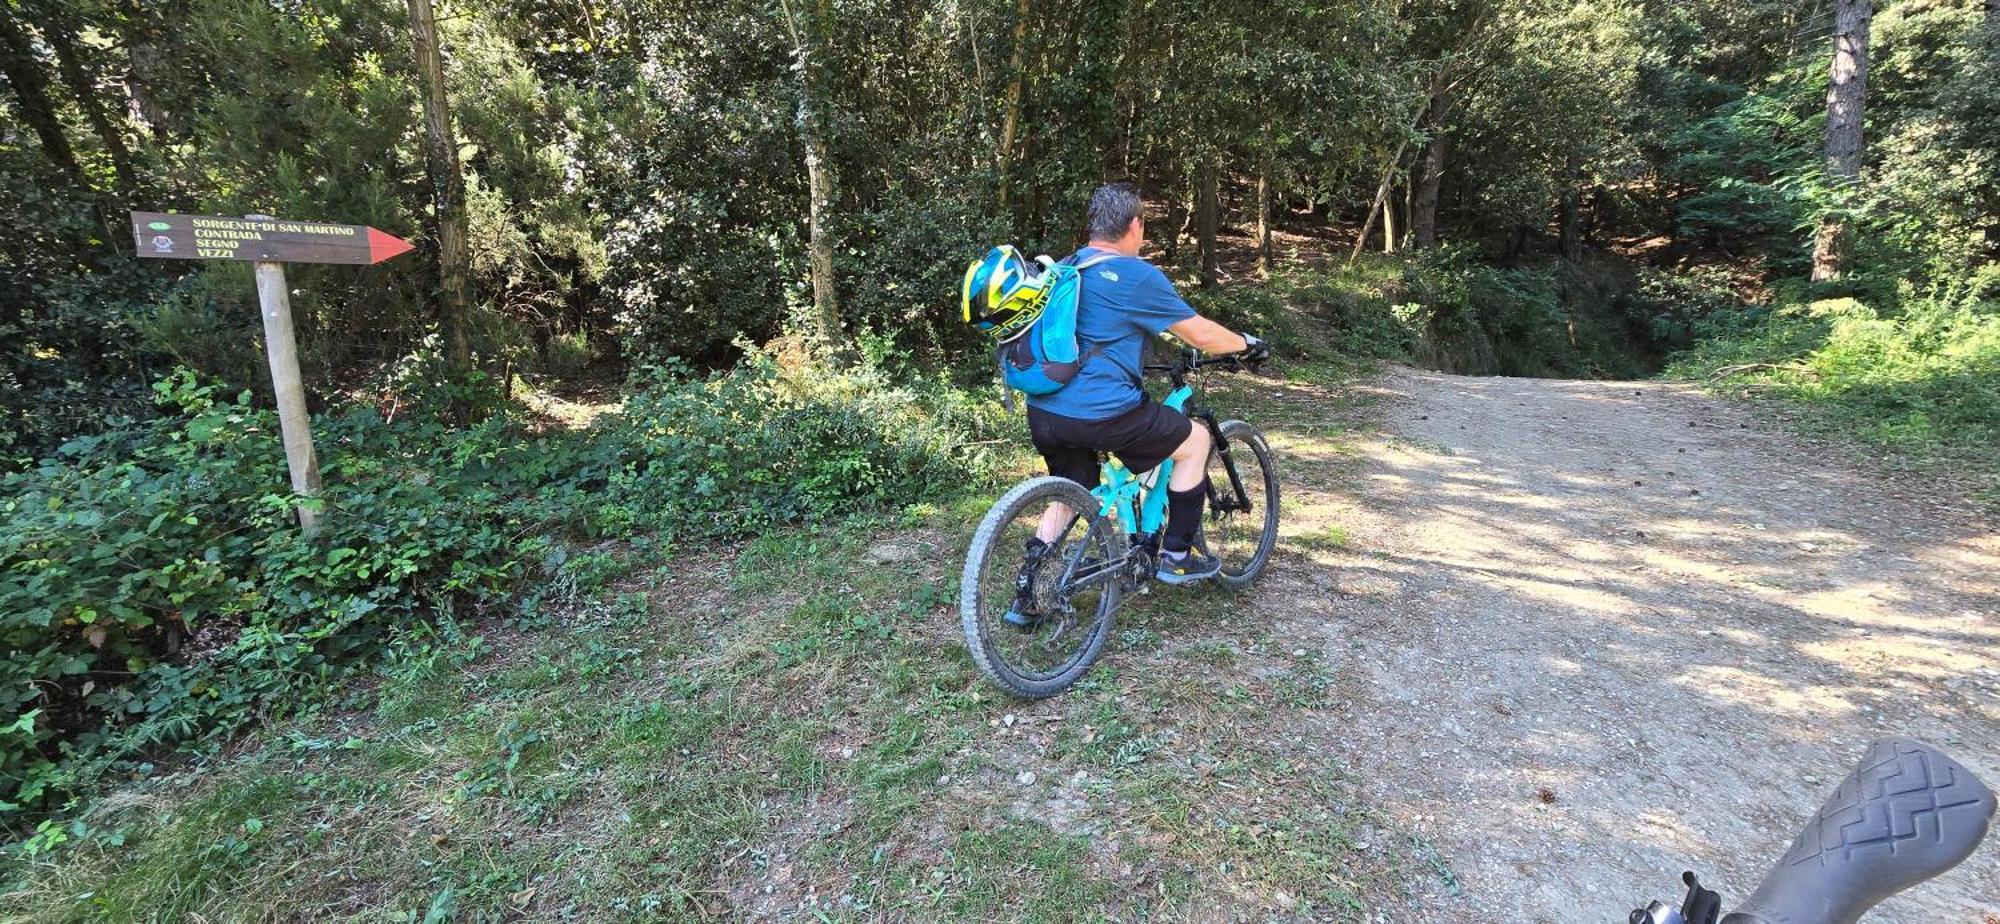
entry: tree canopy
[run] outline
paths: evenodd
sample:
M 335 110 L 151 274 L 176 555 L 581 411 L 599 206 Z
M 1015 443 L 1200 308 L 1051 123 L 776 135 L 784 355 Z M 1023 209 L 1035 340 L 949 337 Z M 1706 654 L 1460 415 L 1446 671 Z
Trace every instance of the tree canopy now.
M 1816 165 L 1832 9 L 1824 3 L 1426 0 L 1250 3 L 1204 0 L 967 0 L 912 4 L 825 0 L 557 5 L 471 0 L 440 7 L 443 59 L 466 194 L 475 363 L 488 372 L 549 369 L 575 354 L 715 364 L 809 317 L 832 335 L 926 363 L 972 347 L 946 304 L 959 266 L 986 244 L 1008 238 L 1050 252 L 1074 243 L 1083 195 L 1104 178 L 1136 177 L 1162 207 L 1169 256 L 1198 263 L 1213 246 L 1194 219 L 1212 177 L 1221 227 L 1257 219 L 1260 194 L 1281 226 L 1352 227 L 1383 189 L 1393 236 L 1479 245 L 1493 258 L 1645 235 L 1756 258 L 1775 277 L 1803 265 L 1799 228 L 1832 209 L 1855 213 L 1864 232 L 1858 285 L 1890 288 L 1917 273 L 1963 274 L 1992 256 L 1996 190 L 1993 14 L 1976 0 L 1897 0 L 1879 12 L 1865 192 L 1838 193 Z M 7 0 L 3 8 L 6 108 L 0 111 L 0 182 L 5 182 L 6 326 L 10 439 L 45 446 L 81 421 L 142 398 L 147 379 L 178 363 L 241 385 L 260 380 L 243 267 L 139 265 L 122 240 L 122 209 L 153 208 L 367 223 L 426 243 L 418 258 L 370 272 L 295 272 L 310 375 L 320 384 L 354 384 L 404 357 L 436 349 L 441 323 L 433 194 L 425 176 L 423 86 L 404 3 L 340 0 L 295 8 L 251 0 L 128 3 Z M 60 396 L 79 418 L 23 413 Z M 811 273 L 816 227 L 832 273 Z

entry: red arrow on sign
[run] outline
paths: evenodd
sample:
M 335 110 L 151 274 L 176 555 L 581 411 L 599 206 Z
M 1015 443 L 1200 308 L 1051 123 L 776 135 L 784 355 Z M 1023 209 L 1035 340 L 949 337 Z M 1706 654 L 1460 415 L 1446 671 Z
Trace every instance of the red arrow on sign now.
M 373 227 L 367 227 L 370 263 L 377 263 L 412 250 L 415 245 Z

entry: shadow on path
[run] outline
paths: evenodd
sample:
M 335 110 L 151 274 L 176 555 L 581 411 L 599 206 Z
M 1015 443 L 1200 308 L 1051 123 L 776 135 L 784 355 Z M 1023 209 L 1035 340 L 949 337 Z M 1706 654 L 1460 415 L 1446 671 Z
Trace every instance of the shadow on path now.
M 1289 631 L 1321 642 L 1350 676 L 1348 744 L 1372 791 L 1396 821 L 1438 847 L 1460 889 L 1441 876 L 1427 881 L 1388 920 L 1615 922 L 1649 898 L 1678 898 L 1678 872 L 1695 868 L 1731 902 L 1740 900 L 1872 738 L 1902 733 L 1940 745 L 1994 785 L 2000 774 L 2000 540 L 1972 515 L 1815 456 L 1787 437 L 1761 429 L 1741 410 L 1672 385 L 1457 377 L 1401 370 L 1382 383 L 1396 400 L 1361 469 L 1352 549 L 1321 560 L 1326 606 L 1291 607 Z M 1881 906 L 1869 924 L 1977 921 L 2000 908 L 2000 846 L 1989 845 L 1957 871 Z M 1258 605 L 1274 610 L 1286 603 L 1279 587 L 1258 592 Z

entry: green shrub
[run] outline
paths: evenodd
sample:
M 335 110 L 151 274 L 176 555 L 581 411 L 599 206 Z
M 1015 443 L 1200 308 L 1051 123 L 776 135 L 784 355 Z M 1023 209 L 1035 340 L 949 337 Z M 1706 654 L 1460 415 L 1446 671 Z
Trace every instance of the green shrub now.
M 597 357 L 588 332 L 580 330 L 550 337 L 545 352 L 546 371 L 554 376 L 566 378 L 580 375 Z
M 1863 440 L 1927 456 L 1958 456 L 1999 475 L 2000 463 L 1992 448 L 2000 443 L 2000 301 L 1995 298 L 2000 269 L 1992 269 L 1921 295 L 1906 290 L 1902 302 L 1883 311 L 1849 298 L 1717 314 L 1697 327 L 1698 346 L 1675 357 L 1668 375 L 1733 383 L 1800 404 L 1813 424 Z
M 1466 374 L 1531 376 L 1620 377 L 1638 373 L 1630 348 L 1608 303 L 1609 285 L 1589 267 L 1566 263 L 1527 267 L 1494 267 L 1478 262 L 1471 249 L 1446 247 L 1417 254 L 1404 265 L 1403 298 L 1396 311 L 1416 335 L 1418 359 L 1431 367 Z
M 992 402 L 976 400 L 937 381 L 922 387 L 893 386 L 870 367 L 838 372 L 804 361 L 753 350 L 735 371 L 698 380 L 668 372 L 632 396 L 601 439 L 618 448 L 619 463 L 609 475 L 608 496 L 619 501 L 605 530 L 630 523 L 704 537 L 741 534 L 771 523 L 823 517 L 856 506 L 907 502 L 933 495 L 940 486 L 961 486 L 981 480 L 992 468 L 991 453 L 978 443 L 1002 425 Z
M 985 213 L 991 202 L 970 194 L 985 187 L 955 187 L 956 173 L 947 173 L 924 181 L 925 188 L 893 187 L 879 204 L 856 217 L 843 236 L 844 247 L 835 254 L 845 314 L 856 330 L 875 332 L 888 348 L 875 350 L 876 360 L 899 374 L 913 374 L 930 359 L 977 354 L 983 356 L 988 345 L 984 336 L 960 318 L 958 292 L 967 264 L 1010 236 L 1005 223 Z
M 1390 292 L 1396 316 L 1415 340 L 1410 354 L 1423 365 L 1464 374 L 1590 378 L 1632 378 L 1656 372 L 1667 354 L 1690 343 L 1692 326 L 1711 312 L 1734 309 L 1742 304 L 1723 279 L 1711 274 L 1680 275 L 1632 267 L 1620 261 L 1597 257 L 1517 267 L 1488 266 L 1469 248 L 1445 247 L 1409 255 L 1401 264 L 1401 277 Z
M 837 371 L 754 351 L 742 368 L 702 378 L 667 372 L 639 385 L 623 410 L 587 430 L 534 435 L 503 412 L 461 431 L 443 427 L 440 414 L 404 413 L 393 425 L 366 404 L 339 407 L 313 421 L 325 479 L 321 536 L 307 541 L 296 530 L 274 415 L 178 372 L 155 389 L 167 414 L 70 442 L 38 464 L 0 479 L 0 728 L 0 823 L 19 822 L 148 748 L 199 740 L 300 700 L 302 695 L 368 660 L 401 629 L 521 593 L 575 581 L 561 572 L 563 543 L 600 536 L 723 537 L 779 522 L 831 518 L 868 506 L 908 504 L 983 482 L 993 466 L 982 440 L 1002 425 L 993 403 L 934 382 L 896 387 L 871 368 Z
M 268 387 L 268 368 L 262 345 L 261 310 L 258 303 L 251 264 L 234 261 L 218 262 L 181 277 L 146 311 L 132 321 L 144 346 L 211 381 L 238 383 L 250 388 Z M 314 357 L 308 355 L 302 365 L 312 367 Z
M 1777 266 L 1791 271 L 1802 267 L 1793 231 L 1807 218 L 1808 204 L 1802 201 L 1798 177 L 1812 173 L 1822 138 L 1815 133 L 1824 129 L 1810 115 L 1814 109 L 1823 110 L 1824 73 L 1801 62 L 1789 65 L 1770 85 L 1731 100 L 1672 132 L 1665 176 L 1691 193 L 1677 199 L 1674 212 L 1677 236 L 1706 243 L 1725 242 L 1771 256 Z
M 1403 358 L 1409 355 L 1416 341 L 1412 333 L 1398 321 L 1386 296 L 1392 278 L 1374 260 L 1339 271 L 1299 276 L 1291 283 L 1287 296 L 1292 303 L 1316 316 L 1329 320 L 1335 328 L 1333 348 L 1350 355 L 1374 359 Z
M 1636 275 L 1626 266 L 1609 260 L 1561 261 L 1526 268 L 1485 265 L 1470 248 L 1445 247 L 1397 256 L 1372 256 L 1345 267 L 1284 271 L 1260 286 L 1232 286 L 1191 296 L 1198 309 L 1227 325 L 1258 331 L 1281 346 L 1306 357 L 1405 358 L 1428 367 L 1465 374 L 1629 378 L 1653 371 L 1674 342 L 1672 324 L 1738 301 L 1731 295 L 1725 300 L 1708 277 L 1691 280 L 1662 273 Z
M 1710 319 L 1731 317 L 1746 306 L 1725 269 L 1700 266 L 1688 272 L 1670 272 L 1642 266 L 1636 272 L 1636 287 L 1624 297 L 1624 310 L 1645 327 L 1653 343 L 1670 351 L 1684 350 L 1693 345 L 1701 326 Z
M 1494 344 L 1491 371 L 1504 375 L 1578 377 L 1604 374 L 1592 366 L 1585 346 L 1580 342 L 1572 304 L 1565 298 L 1559 267 L 1503 268 L 1476 266 L 1467 276 L 1467 296 L 1472 314 L 1487 339 Z
M 182 372 L 159 385 L 158 396 L 178 413 L 73 441 L 35 467 L 5 477 L 0 536 L 0 626 L 8 645 L 0 670 L 0 706 L 14 717 L 15 736 L 0 751 L 0 799 L 29 807 L 73 784 L 66 757 L 112 753 L 235 724 L 278 702 L 278 694 L 322 681 L 406 616 L 501 590 L 518 573 L 520 552 L 494 502 L 515 490 L 505 463 L 504 421 L 496 420 L 443 443 L 416 426 L 386 427 L 369 408 L 348 408 L 315 422 L 326 464 L 325 531 L 316 543 L 301 539 L 293 525 L 275 417 L 241 396 L 231 401 Z
M 1414 338 L 1390 310 L 1389 294 L 1397 280 L 1396 262 L 1371 259 L 1336 269 L 1300 269 L 1276 273 L 1264 285 L 1230 286 L 1207 292 L 1194 291 L 1189 297 L 1198 310 L 1230 327 L 1254 332 L 1286 351 L 1311 359 L 1340 357 L 1374 359 L 1407 357 Z

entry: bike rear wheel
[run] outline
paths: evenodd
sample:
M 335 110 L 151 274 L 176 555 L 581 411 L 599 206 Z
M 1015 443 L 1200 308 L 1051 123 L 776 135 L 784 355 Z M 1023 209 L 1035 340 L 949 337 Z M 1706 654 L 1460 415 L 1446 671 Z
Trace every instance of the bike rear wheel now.
M 1208 476 L 1213 492 L 1200 537 L 1206 551 L 1220 561 L 1222 568 L 1216 579 L 1228 587 L 1237 588 L 1249 585 L 1267 566 L 1276 546 L 1280 506 L 1280 488 L 1274 457 L 1263 435 L 1253 426 L 1239 419 L 1222 422 L 1220 429 L 1231 450 L 1231 457 L 1250 509 L 1231 509 L 1238 495 L 1218 449 L 1210 454 Z
M 1102 652 L 1120 596 L 1127 540 L 1115 518 L 1099 518 L 1098 500 L 1078 483 L 1059 477 L 1040 477 L 1019 484 L 994 504 L 980 525 L 969 548 L 961 582 L 961 616 L 968 649 L 982 673 L 1011 694 L 1025 698 L 1044 698 L 1064 691 L 1084 675 Z M 1046 512 L 1061 505 L 1074 513 L 1055 514 L 1066 524 L 1058 538 L 1031 561 L 1027 548 Z

